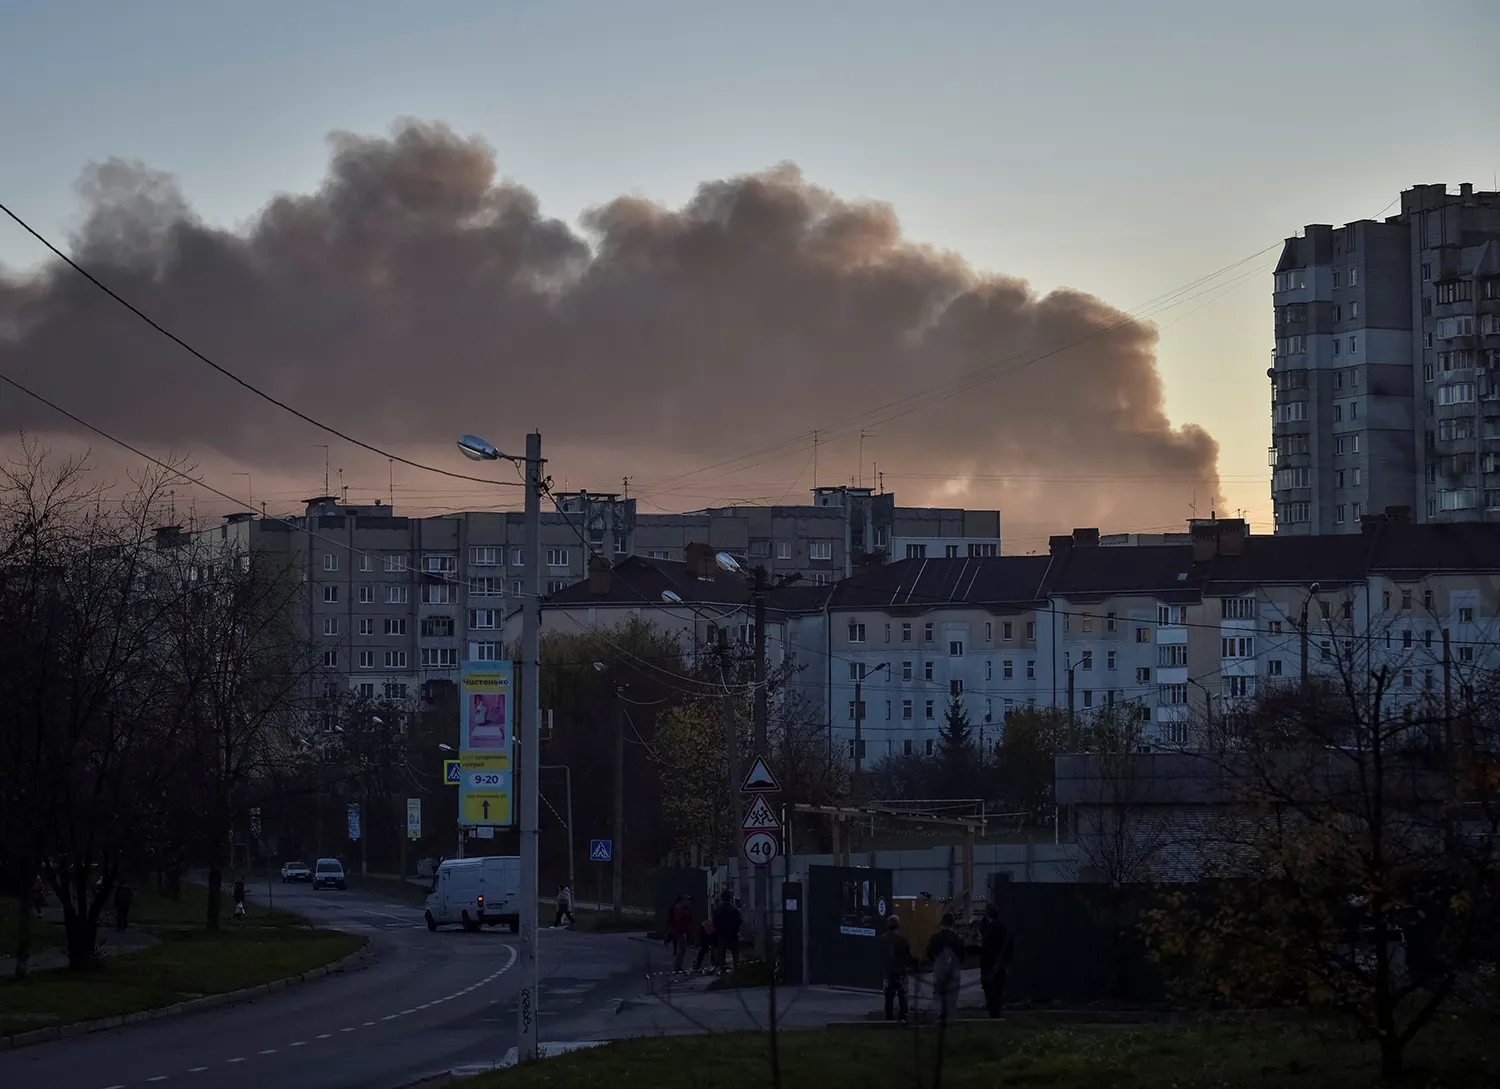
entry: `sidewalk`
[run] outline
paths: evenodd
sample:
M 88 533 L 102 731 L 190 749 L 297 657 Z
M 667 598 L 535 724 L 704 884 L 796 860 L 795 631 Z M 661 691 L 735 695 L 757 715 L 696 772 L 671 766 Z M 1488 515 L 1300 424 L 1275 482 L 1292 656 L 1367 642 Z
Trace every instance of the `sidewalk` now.
M 123 932 L 101 926 L 97 935 L 100 955 L 107 957 L 140 950 L 156 944 L 157 937 L 134 927 Z M 28 973 L 60 970 L 69 966 L 66 948 L 61 945 L 43 945 L 45 938 L 36 934 L 28 964 Z M 15 956 L 0 956 L 0 979 L 14 976 Z M 60 909 L 50 906 L 44 909 L 43 921 L 62 924 L 62 914 Z

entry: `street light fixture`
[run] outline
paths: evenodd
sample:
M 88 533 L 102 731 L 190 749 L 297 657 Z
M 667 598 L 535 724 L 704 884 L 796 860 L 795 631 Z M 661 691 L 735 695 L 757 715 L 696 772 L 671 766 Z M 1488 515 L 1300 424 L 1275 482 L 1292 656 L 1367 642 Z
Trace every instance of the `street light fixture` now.
M 501 452 L 492 442 L 472 434 L 463 434 L 456 443 L 465 457 L 477 461 L 507 460 L 525 467 L 524 535 L 527 553 L 524 568 L 524 593 L 522 601 L 521 670 L 519 689 L 523 696 L 518 737 L 520 766 L 516 799 L 519 821 L 520 887 L 520 987 L 517 1004 L 517 1062 L 526 1064 L 539 1058 L 539 965 L 537 956 L 539 888 L 538 884 L 540 727 L 539 679 L 540 606 L 541 596 L 540 500 L 544 484 L 540 434 L 527 433 L 525 457 L 520 458 Z
M 661 592 L 661 596 L 662 600 L 671 604 L 682 605 L 685 603 L 679 594 L 672 590 L 668 589 Z

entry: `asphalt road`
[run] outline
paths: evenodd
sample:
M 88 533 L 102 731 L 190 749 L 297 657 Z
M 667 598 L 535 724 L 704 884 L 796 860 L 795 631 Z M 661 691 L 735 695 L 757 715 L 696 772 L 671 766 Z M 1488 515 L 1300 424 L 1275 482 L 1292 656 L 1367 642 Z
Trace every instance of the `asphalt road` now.
M 370 967 L 296 987 L 235 1006 L 0 1052 L 0 1085 L 8 1089 L 142 1089 L 147 1086 L 202 1085 L 204 1089 L 259 1089 L 269 1083 L 285 1089 L 388 1089 L 454 1066 L 498 1059 L 516 1044 L 517 940 L 506 929 L 470 934 L 454 928 L 428 933 L 419 908 L 352 892 L 312 891 L 306 885 L 275 886 L 276 904 L 301 912 L 319 925 L 368 935 L 378 956 Z M 540 945 L 541 1040 L 568 1040 L 613 1018 L 619 999 L 642 993 L 649 959 L 660 959 L 659 949 L 622 935 L 597 935 L 542 929 Z

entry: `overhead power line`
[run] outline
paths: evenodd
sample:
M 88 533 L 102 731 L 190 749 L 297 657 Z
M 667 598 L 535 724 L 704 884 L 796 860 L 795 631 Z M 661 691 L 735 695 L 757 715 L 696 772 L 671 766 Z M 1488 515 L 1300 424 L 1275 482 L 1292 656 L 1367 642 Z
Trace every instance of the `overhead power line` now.
M 54 255 L 107 296 L 199 361 L 246 390 L 299 419 L 352 445 L 409 467 L 456 479 L 467 480 L 490 485 L 519 486 L 507 481 L 500 481 L 454 472 L 414 461 L 352 436 L 307 414 L 258 387 L 211 359 L 105 284 L 91 272 L 65 253 L 4 203 L 0 201 L 0 210 Z

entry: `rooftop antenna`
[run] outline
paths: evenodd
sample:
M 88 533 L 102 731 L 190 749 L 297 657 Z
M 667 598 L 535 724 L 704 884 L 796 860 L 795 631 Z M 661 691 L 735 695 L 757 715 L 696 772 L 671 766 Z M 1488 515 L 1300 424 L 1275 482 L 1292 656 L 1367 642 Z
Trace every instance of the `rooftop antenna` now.
M 390 507 L 394 509 L 394 462 L 393 458 L 388 458 L 388 468 L 389 486 L 388 499 Z
M 1197 517 L 1196 498 L 1196 491 L 1193 491 L 1190 502 L 1190 510 L 1193 518 L 1195 521 Z
M 859 433 L 858 458 L 858 468 L 857 487 L 863 487 L 863 447 L 867 432 L 862 428 Z
M 320 447 L 324 450 L 325 458 L 324 487 L 323 494 L 328 495 L 330 486 L 329 473 L 329 448 L 327 444 L 313 444 L 315 449 Z
M 812 456 L 812 482 L 814 491 L 816 491 L 817 487 L 818 450 L 819 432 L 815 428 L 812 432 L 813 443 Z
M 261 512 L 263 520 L 267 515 L 267 503 L 263 500 L 261 504 Z
M 347 506 L 347 487 L 344 483 L 342 467 L 338 471 L 338 475 L 340 482 L 340 487 L 341 503 Z
M 878 486 L 879 490 L 879 494 L 884 494 L 883 487 L 883 473 L 877 473 Z
M 627 500 L 629 499 L 629 476 L 622 477 L 623 498 Z

